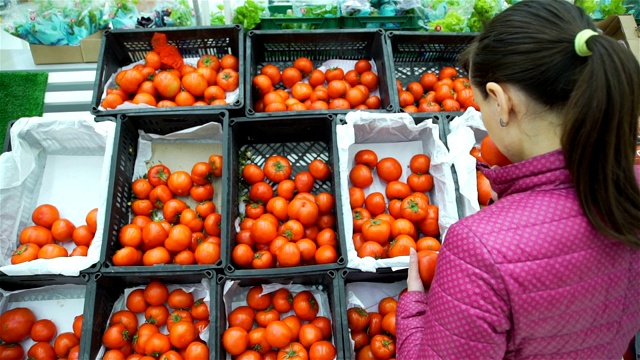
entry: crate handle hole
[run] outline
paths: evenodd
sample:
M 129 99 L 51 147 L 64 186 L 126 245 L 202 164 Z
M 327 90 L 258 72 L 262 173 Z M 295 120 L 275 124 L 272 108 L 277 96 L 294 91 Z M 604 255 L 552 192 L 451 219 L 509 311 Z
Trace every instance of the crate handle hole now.
M 222 284 L 225 279 L 225 276 L 221 274 L 219 274 L 216 279 L 216 281 L 218 284 Z
M 233 265 L 227 265 L 225 269 L 227 272 L 231 273 L 235 271 L 235 267 L 234 269 Z
M 233 126 L 236 122 L 236 120 L 234 119 L 230 119 L 229 124 L 231 126 Z
M 394 105 L 391 104 L 387 106 L 386 109 L 389 112 L 395 112 L 395 108 Z
M 346 278 L 347 274 L 348 276 L 349 270 L 347 269 L 343 269 L 341 270 L 340 271 L 340 275 L 344 278 Z
M 378 33 L 384 35 L 384 30 L 379 28 L 379 29 L 376 30 Z
M 255 31 L 251 30 L 247 33 L 247 37 L 248 35 L 249 37 L 254 35 L 255 33 Z
M 234 25 L 234 29 L 235 28 L 238 30 L 242 30 L 242 26 L 238 24 Z
M 214 277 L 213 276 L 216 274 L 213 271 L 209 270 L 205 270 L 204 272 L 206 277 L 210 279 Z
M 344 257 L 340 257 L 337 261 L 338 264 L 340 265 L 344 265 L 345 263 L 345 259 Z
M 237 107 L 241 107 L 242 106 L 242 102 L 239 100 L 237 100 L 232 104 Z
M 81 274 L 80 273 L 80 277 L 86 282 L 90 279 L 90 275 L 85 273 Z
M 387 32 L 387 36 L 389 37 L 393 37 L 394 33 L 393 31 L 389 31 L 391 32 Z
M 112 266 L 107 262 L 102 265 L 106 268 L 110 268 Z
M 255 115 L 255 111 L 251 108 L 247 108 L 247 115 Z
M 94 274 L 93 275 L 93 280 L 96 281 L 102 277 L 102 274 L 100 273 L 96 273 Z
M 332 277 L 330 278 L 335 279 L 336 275 L 337 275 L 335 270 L 328 270 L 327 272 L 329 277 Z

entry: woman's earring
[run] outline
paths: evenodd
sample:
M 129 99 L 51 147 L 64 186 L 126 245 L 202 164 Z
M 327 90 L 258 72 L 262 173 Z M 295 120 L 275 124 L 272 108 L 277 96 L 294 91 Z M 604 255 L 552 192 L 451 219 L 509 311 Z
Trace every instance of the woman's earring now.
M 501 127 L 506 127 L 507 125 L 502 117 L 501 118 L 500 116 L 499 121 Z

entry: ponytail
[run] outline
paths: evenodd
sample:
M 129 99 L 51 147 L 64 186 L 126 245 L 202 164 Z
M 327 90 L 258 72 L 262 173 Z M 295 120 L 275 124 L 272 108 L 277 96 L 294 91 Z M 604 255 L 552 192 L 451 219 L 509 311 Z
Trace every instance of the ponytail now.
M 634 161 L 640 109 L 640 66 L 630 52 L 623 50 L 615 40 L 605 36 L 593 36 L 586 41 L 591 53 L 583 67 L 564 110 L 564 125 L 562 141 L 564 156 L 575 186 L 582 209 L 589 220 L 599 232 L 635 247 L 640 247 L 640 189 L 634 173 Z

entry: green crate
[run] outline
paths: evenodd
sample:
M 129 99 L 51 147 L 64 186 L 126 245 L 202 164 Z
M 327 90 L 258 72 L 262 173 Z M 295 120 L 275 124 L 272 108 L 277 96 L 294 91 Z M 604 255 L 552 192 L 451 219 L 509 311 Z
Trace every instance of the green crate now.
M 306 30 L 329 29 L 340 29 L 340 17 L 285 17 L 273 16 L 261 18 L 260 27 L 263 30 Z M 287 11 L 293 9 L 288 5 L 273 5 L 269 7 L 269 12 L 272 14 L 286 15 Z
M 341 16 L 341 27 L 345 29 L 362 29 L 381 28 L 387 30 L 397 30 L 416 31 L 421 29 L 418 23 L 418 17 L 414 15 L 405 15 L 401 16 Z

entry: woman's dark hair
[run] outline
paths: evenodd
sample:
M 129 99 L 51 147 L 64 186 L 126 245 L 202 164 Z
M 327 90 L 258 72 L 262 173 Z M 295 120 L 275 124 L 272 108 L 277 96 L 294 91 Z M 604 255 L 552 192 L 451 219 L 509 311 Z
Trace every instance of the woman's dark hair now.
M 538 103 L 563 115 L 561 142 L 564 156 L 575 186 L 581 206 L 588 219 L 599 232 L 635 247 L 640 247 L 640 191 L 633 168 L 640 111 L 640 66 L 632 54 L 612 38 L 603 35 L 591 36 L 586 43 L 593 55 L 584 57 L 577 54 L 574 48 L 574 39 L 581 30 L 588 29 L 596 30 L 595 25 L 583 10 L 564 0 L 525 0 L 514 5 L 495 17 L 461 57 L 464 66 L 471 70 L 471 81 L 480 92 L 477 96 L 487 97 L 486 84 L 492 82 L 515 85 Z

